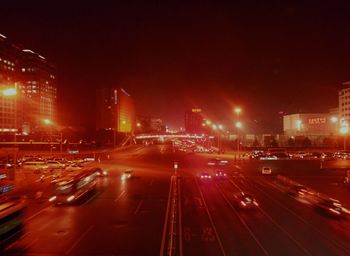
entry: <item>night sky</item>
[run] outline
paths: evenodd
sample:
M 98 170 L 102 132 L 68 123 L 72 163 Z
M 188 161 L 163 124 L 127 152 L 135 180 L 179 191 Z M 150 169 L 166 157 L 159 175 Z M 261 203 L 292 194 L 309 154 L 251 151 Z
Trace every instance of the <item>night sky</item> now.
M 135 97 L 138 113 L 162 118 L 171 128 L 182 127 L 185 108 L 193 106 L 201 107 L 209 117 L 226 124 L 233 120 L 232 107 L 239 104 L 243 109 L 243 116 L 255 132 L 275 130 L 278 123 L 278 112 L 321 112 L 337 106 L 337 91 L 343 81 L 350 80 L 350 3 L 333 1 L 302 1 L 289 4 L 284 1 L 237 1 L 179 1 L 175 2 L 155 1 L 117 1 L 115 5 L 101 4 L 90 5 L 85 2 L 56 5 L 51 4 L 37 5 L 28 0 L 20 4 L 15 1 L 1 2 L 0 33 L 43 55 L 58 67 L 60 123 L 92 127 L 94 123 L 94 92 L 97 87 L 114 85 L 126 88 Z

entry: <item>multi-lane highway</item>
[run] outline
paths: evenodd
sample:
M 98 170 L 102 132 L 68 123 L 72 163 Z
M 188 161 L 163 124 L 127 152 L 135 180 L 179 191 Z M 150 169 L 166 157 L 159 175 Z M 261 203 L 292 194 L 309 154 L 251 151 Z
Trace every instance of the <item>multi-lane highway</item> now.
M 312 188 L 316 191 L 332 196 L 342 201 L 346 206 L 350 206 L 349 189 L 342 182 L 345 171 L 321 169 L 319 161 L 263 161 L 253 160 L 231 161 L 221 169 L 228 175 L 220 179 L 202 180 L 199 176 L 204 169 L 212 175 L 218 167 L 207 165 L 210 155 L 199 154 L 174 153 L 170 145 L 156 145 L 147 147 L 136 147 L 110 155 L 111 159 L 100 164 L 105 169 L 109 171 L 108 177 L 99 178 L 97 191 L 75 205 L 61 206 L 57 207 L 45 200 L 29 199 L 29 205 L 26 212 L 23 236 L 4 251 L 3 255 L 153 255 L 172 253 L 176 255 L 350 255 L 350 219 L 340 219 L 332 218 L 316 210 L 311 202 L 293 197 L 277 179 L 276 174 L 283 175 Z M 260 205 L 254 210 L 243 210 L 237 207 L 233 195 L 240 191 L 252 194 Z M 134 178 L 125 180 L 121 179 L 122 171 L 128 168 L 134 169 Z M 270 176 L 263 176 L 260 169 L 264 166 L 270 166 L 274 173 Z M 174 169 L 174 162 L 178 163 L 177 178 Z

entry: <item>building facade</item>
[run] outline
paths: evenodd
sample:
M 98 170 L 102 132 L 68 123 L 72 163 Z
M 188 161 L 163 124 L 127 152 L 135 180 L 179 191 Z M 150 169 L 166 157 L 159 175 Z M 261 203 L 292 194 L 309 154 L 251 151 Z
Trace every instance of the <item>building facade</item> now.
M 328 136 L 337 135 L 339 130 L 339 120 L 338 116 L 330 113 L 296 113 L 298 114 L 285 115 L 283 118 L 283 127 L 284 135 L 291 136 Z
M 42 56 L 29 49 L 25 49 L 21 46 L 12 42 L 5 36 L 0 34 L 0 89 L 2 93 L 0 93 L 0 132 L 15 132 L 25 134 L 38 131 L 44 125 L 43 120 L 45 119 L 56 123 L 57 113 L 57 94 L 56 71 L 55 67 L 51 64 Z
M 96 130 L 109 130 L 114 131 L 120 133 L 134 133 L 136 125 L 136 115 L 134 102 L 131 96 L 125 89 L 121 88 L 101 88 L 96 93 L 97 98 L 96 101 L 97 106 L 96 107 L 97 111 L 96 116 Z
M 198 108 L 194 108 L 185 113 L 185 129 L 187 133 L 196 134 L 202 133 L 203 131 L 203 120 L 202 110 Z
M 341 126 L 348 125 L 349 125 L 350 117 L 350 81 L 342 83 L 343 87 L 339 92 L 339 101 L 338 99 L 339 105 L 339 110 L 340 124 Z

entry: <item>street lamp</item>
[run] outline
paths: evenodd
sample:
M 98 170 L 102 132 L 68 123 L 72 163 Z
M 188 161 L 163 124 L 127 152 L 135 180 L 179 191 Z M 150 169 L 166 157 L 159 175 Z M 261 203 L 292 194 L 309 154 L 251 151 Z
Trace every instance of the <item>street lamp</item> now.
M 15 84 L 15 87 L 7 88 L 3 90 L 2 91 L 3 96 L 6 97 L 14 97 L 14 148 L 16 148 L 17 140 L 17 84 Z M 16 173 L 17 161 L 17 154 L 18 153 L 14 152 L 14 173 Z M 4 104 L 4 100 L 3 99 L 3 104 Z M 3 110 L 4 108 L 4 106 L 3 105 Z
M 235 123 L 235 127 L 238 129 L 242 128 L 243 126 L 242 122 L 238 121 Z
M 345 152 L 346 149 L 346 136 L 349 132 L 349 127 L 347 126 L 342 126 L 342 128 L 341 126 L 339 130 L 340 134 L 344 135 L 343 136 L 343 148 Z
M 52 126 L 55 124 L 52 122 L 53 121 L 47 118 L 44 118 L 42 121 L 44 125 L 49 126 L 50 126 L 50 142 L 51 140 L 50 152 L 52 152 Z M 63 150 L 63 134 L 61 130 L 60 132 L 60 150 L 61 154 Z

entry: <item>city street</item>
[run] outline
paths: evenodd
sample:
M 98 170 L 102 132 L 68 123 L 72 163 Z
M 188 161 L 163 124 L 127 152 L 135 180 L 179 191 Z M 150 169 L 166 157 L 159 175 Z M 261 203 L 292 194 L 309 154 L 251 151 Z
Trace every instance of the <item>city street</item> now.
M 311 205 L 288 194 L 276 178 L 276 174 L 284 175 L 312 188 L 340 200 L 346 206 L 350 206 L 349 188 L 340 182 L 344 177 L 344 171 L 319 169 L 319 161 L 266 161 L 250 160 L 232 161 L 223 168 L 228 176 L 218 179 L 203 180 L 199 176 L 202 171 L 206 170 L 213 175 L 216 167 L 208 167 L 207 163 L 211 156 L 182 153 L 174 153 L 170 145 L 156 145 L 147 147 L 139 146 L 111 155 L 111 159 L 100 164 L 105 169 L 109 171 L 109 176 L 99 178 L 97 190 L 74 205 L 54 206 L 46 200 L 29 199 L 29 205 L 26 212 L 23 237 L 4 250 L 5 255 L 158 255 L 167 250 L 167 236 L 165 219 L 168 214 L 168 202 L 171 177 L 174 173 L 173 164 L 178 161 L 178 178 L 179 210 L 177 225 L 176 244 L 173 249 L 176 255 L 349 255 L 350 219 L 335 219 L 320 213 Z M 233 194 L 240 191 L 252 194 L 260 205 L 255 209 L 238 209 L 233 199 Z M 129 179 L 121 180 L 121 173 L 129 167 L 134 171 L 134 176 Z M 270 166 L 274 173 L 270 176 L 261 176 L 261 166 Z

